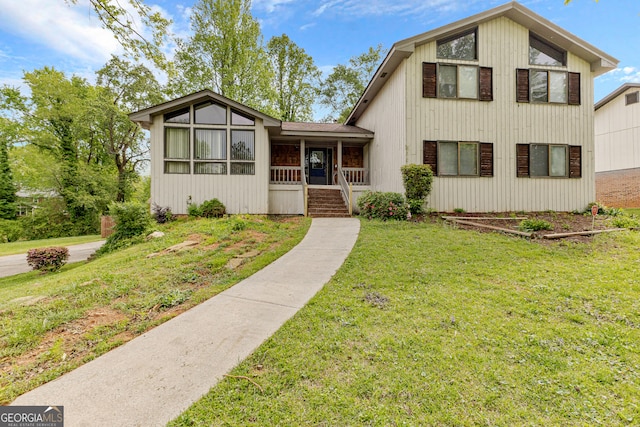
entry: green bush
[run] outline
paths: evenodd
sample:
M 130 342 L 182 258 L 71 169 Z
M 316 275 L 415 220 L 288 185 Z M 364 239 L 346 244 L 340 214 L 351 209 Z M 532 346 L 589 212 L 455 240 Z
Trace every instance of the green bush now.
M 544 230 L 552 230 L 552 225 L 545 220 L 541 219 L 526 219 L 521 221 L 519 225 L 519 230 L 530 232 Z
M 408 164 L 401 167 L 407 202 L 411 213 L 416 214 L 422 213 L 425 200 L 430 193 L 433 179 L 433 174 L 429 165 Z
M 152 216 L 155 221 L 159 224 L 163 224 L 172 221 L 174 218 L 170 207 L 163 207 L 158 205 L 154 203 L 152 207 L 153 212 Z
M 126 247 L 143 240 L 143 236 L 151 225 L 151 217 L 146 206 L 136 202 L 126 202 L 122 203 L 112 203 L 109 207 L 109 212 L 115 221 L 114 232 L 107 239 L 106 243 L 97 251 L 97 255 L 108 253 Z
M 219 218 L 223 216 L 226 212 L 226 208 L 223 203 L 218 200 L 214 198 L 215 199 L 208 200 L 199 205 L 196 203 L 192 203 L 189 198 L 187 209 L 188 215 L 192 217 Z
M 23 229 L 20 221 L 16 220 L 12 220 L 0 219 L 0 243 L 13 242 L 19 240 L 23 234 Z
M 407 220 L 408 208 L 403 197 L 400 193 L 388 192 L 377 192 L 367 191 L 358 198 L 357 203 L 360 210 L 360 215 L 364 216 L 370 219 L 378 219 L 385 220 L 389 219 L 402 220 Z
M 42 272 L 53 272 L 59 270 L 66 262 L 69 257 L 69 250 L 65 247 L 49 247 L 51 248 L 32 249 L 27 252 L 27 262 L 34 270 L 38 270 Z
M 201 212 L 201 216 L 208 218 L 219 218 L 223 216 L 226 212 L 226 208 L 223 203 L 218 200 L 219 199 L 215 199 L 208 200 L 204 202 L 200 205 Z

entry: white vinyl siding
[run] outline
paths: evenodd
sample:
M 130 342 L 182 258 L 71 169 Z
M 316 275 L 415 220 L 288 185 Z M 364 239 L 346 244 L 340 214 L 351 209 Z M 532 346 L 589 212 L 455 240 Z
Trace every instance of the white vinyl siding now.
M 469 212 L 511 211 L 515 210 L 536 211 L 548 210 L 571 211 L 584 208 L 595 199 L 593 143 L 593 81 L 590 64 L 571 53 L 567 53 L 566 66 L 561 72 L 581 73 L 581 105 L 569 105 L 565 103 L 516 103 L 516 69 L 529 69 L 529 30 L 504 16 L 478 25 L 478 61 L 480 65 L 493 68 L 493 102 L 473 102 L 422 97 L 422 63 L 438 61 L 435 41 L 416 47 L 415 52 L 406 60 L 407 86 L 406 92 L 407 100 L 407 163 L 422 163 L 422 141 L 482 141 L 494 143 L 493 161 L 494 174 L 492 179 L 473 179 L 452 176 L 435 178 L 427 206 L 440 211 L 451 211 L 458 207 Z M 582 177 L 574 179 L 516 179 L 516 144 L 535 143 L 545 144 L 582 145 Z M 394 188 L 384 187 L 389 191 L 404 192 L 402 184 L 398 183 Z M 387 122 L 396 118 L 379 118 Z M 462 61 L 449 61 L 465 65 Z

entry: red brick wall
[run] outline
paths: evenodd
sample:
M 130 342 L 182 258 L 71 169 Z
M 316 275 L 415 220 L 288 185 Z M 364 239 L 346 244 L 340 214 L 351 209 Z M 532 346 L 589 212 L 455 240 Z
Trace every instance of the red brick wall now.
M 596 173 L 596 200 L 608 207 L 629 208 L 640 208 L 640 167 L 633 169 L 629 169 Z

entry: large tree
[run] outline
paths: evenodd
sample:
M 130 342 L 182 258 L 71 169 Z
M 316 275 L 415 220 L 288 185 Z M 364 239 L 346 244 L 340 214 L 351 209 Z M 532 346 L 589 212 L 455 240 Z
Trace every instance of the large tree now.
M 89 4 L 96 14 L 103 27 L 111 31 L 115 38 L 123 47 L 127 53 L 135 59 L 145 58 L 153 63 L 156 67 L 169 72 L 170 65 L 167 61 L 162 51 L 162 47 L 167 38 L 169 25 L 171 21 L 163 17 L 159 12 L 155 11 L 141 0 L 124 0 L 120 1 L 104 0 L 89 0 Z M 70 5 L 76 5 L 79 0 L 63 0 Z M 149 30 L 149 35 L 144 35 L 144 29 Z M 135 19 L 134 14 L 138 17 L 139 23 Z M 140 28 L 138 24 L 143 24 L 144 28 Z
M 322 85 L 320 96 L 320 103 L 330 108 L 330 112 L 324 120 L 329 121 L 344 122 L 357 101 L 364 91 L 380 62 L 384 53 L 382 46 L 378 45 L 376 48 L 370 47 L 367 52 L 357 56 L 352 57 L 347 64 L 341 64 L 337 65 L 325 80 Z
M 287 35 L 273 36 L 266 45 L 274 75 L 274 85 L 276 93 L 276 104 L 279 118 L 285 121 L 307 121 L 312 119 L 312 108 L 319 91 L 318 85 L 320 81 L 321 73 L 314 63 L 313 58 L 291 40 Z
M 115 201 L 123 202 L 132 188 L 132 183 L 138 176 L 138 171 L 141 164 L 148 160 L 148 145 L 146 137 L 138 125 L 129 120 L 128 113 L 162 102 L 164 98 L 161 87 L 149 69 L 142 65 L 137 65 L 113 56 L 110 61 L 101 69 L 97 73 L 97 83 L 99 91 L 99 96 L 94 106 L 97 110 L 95 115 L 98 126 L 99 138 L 108 156 L 110 156 L 117 170 L 118 178 L 118 189 Z
M 264 48 L 259 24 L 251 14 L 251 0 L 200 0 L 194 5 L 191 20 L 192 36 L 185 40 L 178 40 L 178 47 L 175 58 L 176 77 L 170 83 L 174 97 L 205 89 L 210 89 L 224 96 L 268 113 L 272 113 L 273 91 L 271 87 L 272 75 Z
M 16 215 L 16 188 L 14 184 L 12 171 L 9 160 L 8 149 L 8 141 L 0 135 L 0 218 L 5 219 L 14 219 Z

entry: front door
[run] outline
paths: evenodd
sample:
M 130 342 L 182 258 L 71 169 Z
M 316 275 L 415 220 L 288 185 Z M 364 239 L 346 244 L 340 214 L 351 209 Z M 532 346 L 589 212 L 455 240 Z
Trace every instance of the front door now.
M 308 152 L 309 184 L 315 185 L 327 185 L 328 183 L 327 177 L 328 175 L 327 171 L 329 162 L 328 155 L 328 150 L 325 148 L 310 148 Z

